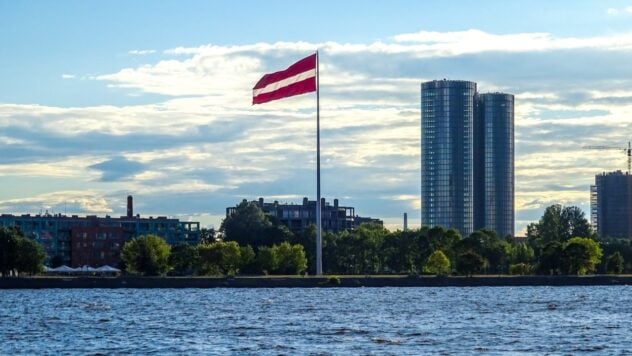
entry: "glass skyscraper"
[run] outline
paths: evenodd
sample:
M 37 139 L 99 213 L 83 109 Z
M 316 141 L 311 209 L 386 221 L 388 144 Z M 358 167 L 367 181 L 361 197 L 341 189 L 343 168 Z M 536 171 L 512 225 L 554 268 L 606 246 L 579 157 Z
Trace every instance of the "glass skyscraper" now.
M 474 230 L 485 228 L 494 231 L 501 237 L 514 235 L 514 96 L 510 94 L 498 93 L 477 94 L 476 103 L 476 113 L 474 135 Z
M 496 231 L 501 236 L 514 234 L 514 95 L 498 93 L 477 95 L 476 83 L 467 81 L 437 80 L 421 84 L 421 215 L 423 225 L 457 228 L 464 237 L 481 227 Z
M 469 235 L 473 230 L 473 132 L 476 83 L 467 81 L 439 80 L 421 84 L 421 211 L 422 224 L 433 226 L 439 225 L 448 228 L 456 228 L 463 235 Z

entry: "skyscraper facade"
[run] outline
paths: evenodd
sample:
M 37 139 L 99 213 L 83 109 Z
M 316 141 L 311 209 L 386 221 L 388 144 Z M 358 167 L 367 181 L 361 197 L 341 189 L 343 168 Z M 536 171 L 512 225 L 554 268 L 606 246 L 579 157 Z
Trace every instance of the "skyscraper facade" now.
M 600 174 L 595 176 L 595 185 L 591 186 L 591 220 L 593 227 L 600 237 L 632 238 L 632 175 L 628 172 L 618 171 Z
M 422 224 L 457 229 L 464 236 L 484 227 L 495 231 L 501 236 L 514 234 L 514 95 L 500 93 L 478 94 L 476 83 L 467 81 L 437 80 L 421 84 L 421 202 Z
M 485 228 L 495 231 L 499 236 L 514 236 L 514 96 L 510 94 L 498 93 L 477 94 L 476 103 L 476 112 L 474 134 L 474 230 Z
M 449 228 L 457 228 L 464 236 L 473 232 L 473 145 L 474 99 L 476 92 L 476 83 L 467 81 L 436 80 L 421 84 L 421 184 L 422 224 L 434 226 L 438 225 Z

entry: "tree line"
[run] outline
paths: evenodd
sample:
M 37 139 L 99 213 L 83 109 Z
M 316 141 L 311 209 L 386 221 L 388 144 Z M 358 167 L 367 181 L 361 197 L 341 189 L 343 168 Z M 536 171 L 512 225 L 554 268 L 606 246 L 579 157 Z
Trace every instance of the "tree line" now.
M 528 226 L 526 238 L 503 237 L 490 230 L 479 230 L 463 238 L 457 230 L 425 226 L 419 229 L 404 231 L 390 231 L 377 224 L 364 224 L 351 231 L 323 232 L 323 265 L 325 274 L 356 275 L 396 274 L 465 275 L 482 274 L 545 274 L 632 273 L 632 245 L 630 239 L 599 239 L 590 226 L 580 208 L 552 205 L 547 208 L 539 221 Z M 121 267 L 129 273 L 145 275 L 246 275 L 315 273 L 315 246 L 316 232 L 313 224 L 301 233 L 293 233 L 275 218 L 264 213 L 255 202 L 242 202 L 236 208 L 234 213 L 223 221 L 218 234 L 211 230 L 203 230 L 201 243 L 197 245 L 182 244 L 170 246 L 160 237 L 153 235 L 142 236 L 125 243 L 121 253 Z M 0 228 L 0 273 L 5 276 L 12 272 L 35 274 L 42 271 L 45 254 L 39 244 L 22 236 L 16 229 Z
M 250 245 L 240 246 L 236 241 L 218 241 L 194 245 L 182 243 L 170 247 L 161 237 L 154 235 L 147 235 L 127 242 L 123 247 L 121 256 L 125 270 L 129 273 L 149 276 L 166 274 L 179 276 L 196 275 L 207 276 L 249 274 L 257 275 L 268 274 L 299 274 L 307 268 L 307 261 L 303 247 L 297 243 L 293 245 L 286 241 L 272 246 L 260 246 L 256 252 Z
M 479 230 L 463 238 L 457 230 L 426 226 L 415 230 L 391 232 L 379 225 L 364 224 L 351 231 L 342 231 L 337 233 L 323 232 L 323 271 L 328 274 L 458 274 L 462 275 L 483 274 L 547 274 L 632 273 L 632 247 L 629 239 L 598 239 L 580 208 L 573 206 L 552 205 L 547 208 L 539 221 L 528 226 L 526 239 L 519 239 L 509 236 L 499 236 L 492 230 Z M 295 234 L 273 217 L 266 215 L 255 202 L 243 202 L 236 206 L 235 212 L 224 220 L 220 229 L 223 241 L 234 241 L 242 246 L 247 245 L 258 251 L 260 247 L 286 242 L 303 246 L 308 261 L 307 270 L 312 275 L 315 271 L 315 227 L 311 226 L 302 233 Z

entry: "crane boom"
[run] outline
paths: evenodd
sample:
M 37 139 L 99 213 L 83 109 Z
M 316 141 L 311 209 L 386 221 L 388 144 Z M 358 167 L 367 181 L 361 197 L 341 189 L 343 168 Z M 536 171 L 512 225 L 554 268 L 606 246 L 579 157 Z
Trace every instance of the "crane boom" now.
M 601 150 L 616 150 L 621 151 L 625 153 L 627 157 L 627 172 L 632 173 L 632 146 L 631 141 L 628 141 L 628 145 L 626 149 L 626 147 L 614 146 L 583 146 L 582 149 Z

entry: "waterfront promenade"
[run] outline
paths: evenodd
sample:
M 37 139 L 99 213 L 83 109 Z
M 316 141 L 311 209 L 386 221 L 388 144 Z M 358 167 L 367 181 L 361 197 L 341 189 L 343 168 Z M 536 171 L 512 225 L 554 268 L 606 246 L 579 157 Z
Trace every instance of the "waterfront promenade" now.
M 446 287 L 511 286 L 567 286 L 632 285 L 632 275 L 551 276 L 481 276 L 470 277 L 398 276 L 326 276 L 322 277 L 282 276 L 230 277 L 71 277 L 50 277 L 0 278 L 0 289 L 36 289 L 59 288 L 323 288 L 346 287 Z

